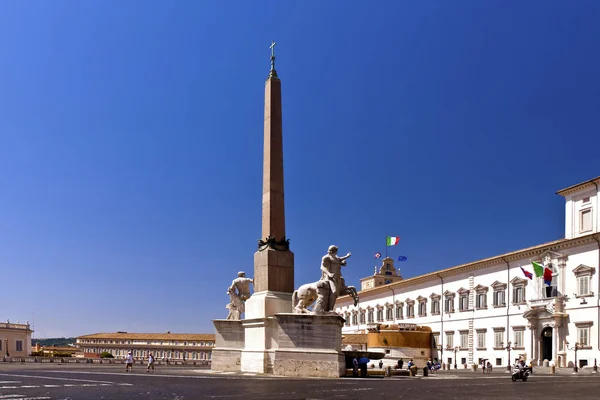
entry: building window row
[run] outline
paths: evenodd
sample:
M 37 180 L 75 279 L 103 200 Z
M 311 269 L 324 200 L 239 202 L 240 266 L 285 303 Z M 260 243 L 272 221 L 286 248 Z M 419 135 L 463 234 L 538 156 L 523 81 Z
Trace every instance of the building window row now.
M 109 344 L 132 345 L 149 345 L 172 346 L 213 346 L 213 343 L 209 342 L 201 341 L 182 342 L 176 341 L 148 341 L 114 340 L 87 339 L 78 339 L 78 343 L 87 344 Z
M 488 308 L 488 290 L 492 290 L 492 304 L 493 308 L 506 307 L 508 299 L 514 305 L 521 305 L 526 303 L 526 294 L 528 279 L 516 277 L 510 281 L 511 287 L 511 298 L 507 299 L 508 284 L 495 281 L 490 287 L 479 285 L 471 290 L 462 288 L 455 292 L 446 291 L 441 295 L 435 293 L 430 295 L 431 305 L 429 309 L 430 315 L 440 315 L 441 312 L 455 313 L 455 297 L 458 293 L 458 311 L 464 311 L 481 310 Z M 420 296 L 415 300 L 407 299 L 403 302 L 378 306 L 376 315 L 373 308 L 368 309 L 366 317 L 364 310 L 358 310 L 359 320 L 355 317 L 348 321 L 345 326 L 362 324 L 415 318 L 415 304 L 417 308 L 417 316 L 422 317 L 427 317 L 427 298 Z M 591 281 L 592 276 L 596 269 L 580 264 L 573 272 L 577 280 L 576 296 L 593 296 Z M 547 286 L 542 294 L 545 298 L 554 297 L 558 294 L 556 281 L 558 272 L 554 266 L 552 266 L 554 272 L 552 286 Z M 473 305 L 470 304 L 470 295 L 473 291 Z M 443 309 L 440 307 L 443 296 Z M 350 319 L 348 313 L 345 318 Z

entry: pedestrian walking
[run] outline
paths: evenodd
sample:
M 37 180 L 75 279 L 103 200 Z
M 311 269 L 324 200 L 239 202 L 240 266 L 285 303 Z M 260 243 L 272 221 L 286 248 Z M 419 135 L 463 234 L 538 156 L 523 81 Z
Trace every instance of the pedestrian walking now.
M 129 351 L 125 359 L 126 363 L 126 372 L 132 371 L 133 367 L 133 362 L 134 362 L 132 354 L 132 351 Z
M 147 368 L 147 372 L 150 372 L 151 369 L 153 373 L 154 371 L 154 365 L 155 361 L 154 357 L 152 353 L 149 353 L 148 360 Z

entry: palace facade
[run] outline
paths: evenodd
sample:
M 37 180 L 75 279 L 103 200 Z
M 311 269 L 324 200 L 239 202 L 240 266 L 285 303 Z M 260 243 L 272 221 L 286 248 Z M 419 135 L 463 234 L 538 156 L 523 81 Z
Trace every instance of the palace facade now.
M 135 359 L 146 359 L 151 352 L 157 360 L 182 361 L 206 361 L 211 360 L 215 339 L 215 334 L 156 333 L 137 333 L 118 332 L 114 333 L 98 333 L 76 337 L 76 346 L 86 353 L 94 353 L 99 355 L 103 352 L 110 352 L 115 358 L 123 359 L 131 349 Z
M 29 356 L 31 353 L 31 340 L 33 331 L 30 326 L 29 322 L 22 324 L 18 322 L 16 323 L 11 323 L 8 319 L 6 322 L 0 323 L 0 357 L 21 356 Z
M 466 264 L 407 279 L 402 278 L 390 258 L 384 259 L 382 265 L 372 276 L 361 279 L 360 303 L 355 307 L 348 296 L 338 298 L 335 310 L 346 319 L 343 334 L 366 332 L 378 324 L 413 324 L 431 327 L 432 333 L 432 355 L 447 364 L 471 365 L 487 358 L 496 366 L 505 366 L 521 358 L 540 366 L 546 359 L 560 367 L 593 365 L 600 349 L 600 281 L 598 271 L 600 263 L 599 177 L 556 192 L 566 199 L 565 238 Z M 537 277 L 532 267 L 532 261 L 552 269 L 551 285 L 546 285 L 542 277 Z M 530 280 L 522 271 L 521 266 L 534 275 Z

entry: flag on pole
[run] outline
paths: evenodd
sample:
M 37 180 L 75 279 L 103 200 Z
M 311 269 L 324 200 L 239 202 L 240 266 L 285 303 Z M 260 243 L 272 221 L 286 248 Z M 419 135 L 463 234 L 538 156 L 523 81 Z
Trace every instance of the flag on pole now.
M 400 239 L 400 237 L 391 237 L 387 236 L 386 239 L 386 245 L 389 246 L 393 246 L 398 244 Z
M 407 261 L 407 257 L 405 256 L 399 256 L 398 259 L 398 261 L 402 262 L 403 261 Z
M 552 271 L 549 267 L 545 267 L 543 274 L 543 277 L 544 281 L 547 286 L 551 286 L 552 282 Z
M 540 277 L 544 275 L 544 268 L 541 264 L 534 262 L 532 262 L 532 263 L 536 277 Z
M 376 254 L 375 252 L 374 258 L 376 259 L 381 258 L 382 254 L 381 256 L 381 253 L 377 252 Z
M 531 280 L 532 280 L 533 276 L 534 275 L 530 272 L 523 269 L 523 267 L 520 267 L 524 275 Z

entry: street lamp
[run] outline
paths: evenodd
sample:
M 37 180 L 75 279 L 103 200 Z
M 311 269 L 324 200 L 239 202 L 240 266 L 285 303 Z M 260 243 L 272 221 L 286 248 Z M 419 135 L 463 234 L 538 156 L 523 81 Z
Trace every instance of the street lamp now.
M 442 345 L 437 345 L 436 347 L 438 351 L 438 361 L 440 364 L 442 368 L 444 363 L 443 358 L 443 349 L 444 349 Z
M 577 358 L 577 352 L 580 347 L 579 343 L 577 342 L 575 343 L 573 347 L 568 347 L 569 343 L 568 341 L 565 341 L 565 344 L 568 350 L 574 350 L 575 354 L 575 361 L 573 371 L 573 373 L 578 373 Z
M 510 355 L 512 349 L 514 349 L 510 346 L 512 346 L 512 342 L 509 341 L 506 347 L 505 348 L 508 352 L 508 360 L 507 371 L 510 372 L 511 370 L 511 364 L 512 366 Z M 502 342 L 501 344 L 503 348 L 504 347 L 504 343 Z
M 454 369 L 457 369 L 457 365 L 456 354 L 459 350 L 460 348 L 458 346 L 453 348 L 452 347 L 448 345 L 447 348 L 447 350 L 452 351 L 454 354 Z

